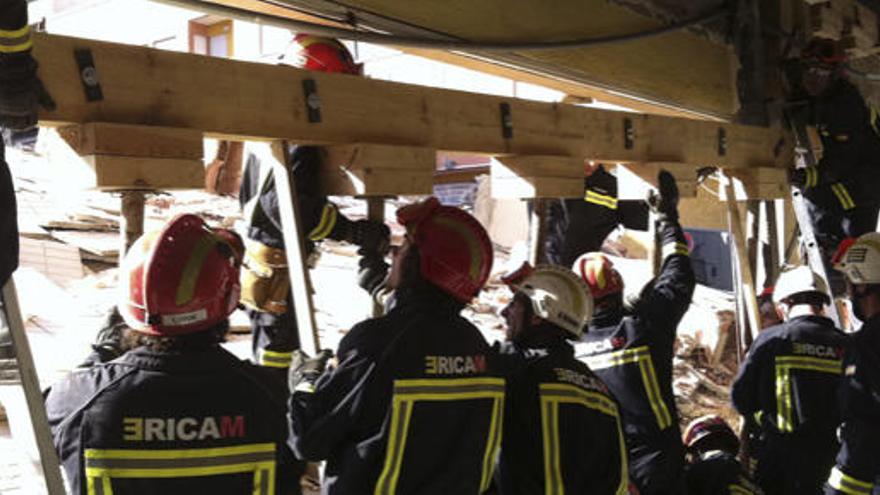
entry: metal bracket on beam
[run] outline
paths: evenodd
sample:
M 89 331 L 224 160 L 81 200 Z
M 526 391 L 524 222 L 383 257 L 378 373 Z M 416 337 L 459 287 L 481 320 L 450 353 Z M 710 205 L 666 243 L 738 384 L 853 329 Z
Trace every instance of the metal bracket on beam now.
M 302 82 L 302 86 L 305 98 L 308 123 L 321 123 L 321 101 L 319 96 L 317 93 L 317 87 L 316 82 L 312 79 L 304 79 Z
M 500 108 L 502 135 L 504 139 L 511 139 L 513 136 L 513 125 L 510 107 L 509 103 L 503 102 L 499 106 Z
M 727 152 L 728 146 L 726 131 L 723 127 L 719 127 L 717 141 L 718 139 L 718 145 L 717 152 L 719 156 L 725 156 Z
M 90 49 L 75 49 L 74 54 L 80 73 L 80 77 L 85 93 L 87 101 L 91 102 L 103 100 L 103 94 L 101 89 L 99 76 Z
M 628 118 L 624 118 L 623 124 L 624 134 L 624 143 L 625 149 L 633 149 L 634 145 L 635 132 L 633 125 L 632 120 Z

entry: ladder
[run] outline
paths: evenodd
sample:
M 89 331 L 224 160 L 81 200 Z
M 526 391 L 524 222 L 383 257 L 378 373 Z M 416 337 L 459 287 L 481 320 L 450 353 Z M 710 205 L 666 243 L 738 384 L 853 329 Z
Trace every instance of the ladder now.
M 40 458 L 43 475 L 49 495 L 62 495 L 66 493 L 57 456 L 48 423 L 47 415 L 32 355 L 23 324 L 15 286 L 11 276 L 2 288 L 2 297 L 0 297 L 0 328 L 5 324 L 11 337 L 14 359 L 18 372 L 18 378 L 23 389 Z
M 808 266 L 823 279 L 830 292 L 831 287 L 817 239 L 815 235 L 802 191 L 796 187 L 790 186 L 793 207 L 800 234 L 800 242 L 807 259 Z M 797 113 L 798 107 L 803 111 L 805 105 L 795 103 L 787 107 L 784 113 L 785 119 L 794 137 L 795 142 L 796 164 L 799 168 L 816 166 L 818 162 L 812 147 L 807 126 Z M 834 322 L 836 327 L 840 328 L 841 322 L 835 302 L 835 294 L 831 293 L 831 303 L 827 314 Z

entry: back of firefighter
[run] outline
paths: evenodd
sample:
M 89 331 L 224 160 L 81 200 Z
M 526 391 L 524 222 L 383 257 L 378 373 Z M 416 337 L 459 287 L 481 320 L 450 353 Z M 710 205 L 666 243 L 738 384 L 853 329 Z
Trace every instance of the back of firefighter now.
M 880 185 L 880 129 L 877 111 L 867 104 L 857 88 L 843 77 L 845 55 L 838 42 L 817 37 L 808 44 L 800 60 L 792 91 L 803 95 L 808 103 L 800 110 L 806 114 L 802 120 L 817 130 L 821 143 L 822 155 L 815 167 L 792 170 L 791 182 L 803 189 L 817 239 L 828 261 L 844 237 L 854 237 L 876 230 L 880 200 L 877 191 Z
M 839 423 L 838 404 L 834 399 L 840 380 L 847 337 L 824 315 L 824 305 L 830 302 L 824 280 L 805 266 L 787 269 L 780 276 L 775 286 L 774 300 L 785 322 L 780 325 L 763 330 L 753 344 L 732 387 L 732 402 L 741 415 L 755 418 L 760 429 L 762 447 L 755 454 L 757 463 L 755 479 L 767 494 L 818 493 L 833 464 L 833 453 L 837 450 L 836 429 Z
M 384 316 L 359 323 L 342 339 L 337 352 L 337 366 L 324 370 L 329 352 L 291 368 L 290 418 L 296 452 L 306 460 L 327 460 L 324 486 L 328 494 L 374 493 L 379 494 L 418 494 L 481 493 L 489 488 L 503 428 L 504 380 L 489 368 L 490 348 L 476 327 L 459 315 L 465 304 L 479 292 L 489 275 L 493 257 L 491 243 L 485 231 L 474 218 L 460 209 L 444 206 L 434 197 L 398 210 L 398 220 L 407 230 L 403 244 L 395 251 L 388 283 L 395 291 L 393 308 Z
M 242 300 L 248 308 L 253 334 L 254 361 L 260 365 L 276 369 L 285 377 L 291 361 L 292 351 L 299 348 L 299 339 L 289 282 L 282 230 L 279 200 L 270 166 L 262 166 L 259 156 L 249 152 L 246 157 L 245 166 L 239 197 L 247 226 L 246 256 L 244 262 Z M 290 146 L 288 151 L 290 168 L 295 180 L 303 231 L 308 235 L 307 252 L 314 253 L 314 243 L 329 238 L 353 243 L 361 247 L 361 267 L 373 268 L 385 266 L 383 259 L 388 244 L 389 230 L 383 223 L 364 220 L 352 221 L 340 213 L 321 191 L 318 175 L 322 159 L 322 148 L 310 146 Z M 293 41 L 297 49 L 293 63 L 304 69 L 357 75 L 361 74 L 361 66 L 354 63 L 352 56 L 342 44 L 334 40 L 298 34 Z
M 684 455 L 676 408 L 672 391 L 672 358 L 677 326 L 689 306 L 695 284 L 695 278 L 677 213 L 678 191 L 673 177 L 665 171 L 659 175 L 660 193 L 651 204 L 658 212 L 658 234 L 662 240 L 664 257 L 660 274 L 649 288 L 643 291 L 639 301 L 629 313 L 623 306 L 623 281 L 608 258 L 599 253 L 587 253 L 576 260 L 573 270 L 580 275 L 590 288 L 595 302 L 595 310 L 587 332 L 576 347 L 576 356 L 588 365 L 608 387 L 620 405 L 629 455 L 629 471 L 631 480 L 643 495 L 676 493 L 679 488 Z
M 694 419 L 686 428 L 683 439 L 686 450 L 686 465 L 684 473 L 686 495 L 760 495 L 764 493 L 751 481 L 744 468 L 736 457 L 739 450 L 739 439 L 724 419 L 718 416 L 710 415 Z
M 880 233 L 867 233 L 853 243 L 843 246 L 836 267 L 843 272 L 847 282 L 848 293 L 854 313 L 864 324 L 853 336 L 853 343 L 844 362 L 844 377 L 840 392 L 842 423 L 839 432 L 841 447 L 825 487 L 825 495 L 868 495 L 880 493 Z
M 630 229 L 647 230 L 648 209 L 643 201 L 618 200 L 618 192 L 617 177 L 606 171 L 603 165 L 592 165 L 585 162 L 584 197 L 573 199 L 561 199 L 550 204 L 546 221 L 547 230 L 545 250 L 548 263 L 569 268 L 578 256 L 585 252 L 598 251 L 609 234 L 621 224 Z
M 301 467 L 288 444 L 284 401 L 278 401 L 268 387 L 268 378 L 260 368 L 239 360 L 219 346 L 228 328 L 228 316 L 238 304 L 241 241 L 233 232 L 209 229 L 199 217 L 187 214 L 173 219 L 160 233 L 144 235 L 130 250 L 122 266 L 120 311 L 132 330 L 127 338 L 135 342 L 135 348 L 114 361 L 75 371 L 50 389 L 46 397 L 47 412 L 56 447 L 73 495 L 183 493 L 244 494 L 300 493 L 298 477 Z
M 519 372 L 508 377 L 504 421 L 504 429 L 497 478 L 501 494 L 548 494 L 579 493 L 625 495 L 628 489 L 627 458 L 618 406 L 605 385 L 582 363 L 574 358 L 574 351 L 568 339 L 579 339 L 592 313 L 592 299 L 585 284 L 568 269 L 546 265 L 533 268 L 526 264 L 505 279 L 515 296 L 501 312 L 507 323 L 507 340 L 512 346 L 511 350 L 524 356 L 527 365 Z

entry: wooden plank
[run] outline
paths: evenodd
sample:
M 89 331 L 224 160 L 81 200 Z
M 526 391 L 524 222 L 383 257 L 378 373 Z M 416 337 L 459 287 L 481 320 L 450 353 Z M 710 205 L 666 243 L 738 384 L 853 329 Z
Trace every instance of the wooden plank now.
M 515 155 L 494 157 L 491 162 L 490 171 L 492 197 L 496 199 L 535 198 L 581 198 L 584 193 L 584 164 L 582 159 L 564 156 L 530 156 Z
M 95 187 L 105 190 L 124 189 L 152 190 L 157 189 L 200 189 L 204 187 L 204 166 L 201 160 L 174 158 L 133 157 L 109 155 L 88 155 L 82 158 L 95 172 Z
M 725 170 L 725 174 L 736 179 L 735 190 L 738 200 L 751 199 L 782 199 L 788 197 L 788 182 L 786 168 L 757 167 L 746 169 L 733 169 Z
M 725 182 L 725 188 L 727 195 L 728 219 L 738 267 L 739 280 L 733 281 L 741 289 L 749 324 L 752 334 L 752 339 L 756 338 L 761 329 L 761 321 L 756 299 L 755 282 L 749 267 L 748 252 L 745 234 L 739 208 L 737 206 L 731 182 L 728 178 Z
M 325 146 L 320 149 L 323 166 L 320 171 L 321 187 L 327 195 L 354 195 L 375 196 L 417 194 L 431 194 L 433 187 L 433 175 L 436 158 L 436 151 L 428 148 L 366 144 Z
M 60 136 L 80 155 L 104 154 L 109 155 L 152 157 L 157 158 L 182 158 L 201 159 L 203 155 L 203 138 L 200 131 L 192 129 L 110 123 L 87 123 L 82 125 L 66 126 L 57 129 Z
M 476 182 L 477 177 L 481 175 L 486 175 L 490 174 L 490 166 L 469 166 L 447 170 L 438 170 L 433 173 L 435 185 L 440 184 L 446 184 L 465 183 Z
M 41 64 L 40 76 L 59 105 L 55 112 L 41 112 L 41 125 L 96 121 L 192 128 L 212 135 L 237 138 L 290 139 L 302 143 L 339 143 L 366 142 L 492 154 L 563 155 L 606 161 L 674 161 L 702 166 L 710 164 L 728 167 L 771 166 L 788 158 L 772 152 L 780 134 L 777 130 L 666 117 L 632 114 L 415 86 L 336 74 L 310 72 L 289 67 L 245 62 L 43 34 L 36 35 L 34 53 Z M 105 99 L 98 102 L 85 102 L 80 85 L 71 83 L 80 74 L 71 54 L 74 48 L 90 48 L 100 77 Z M 304 95 L 298 89 L 305 78 L 314 80 L 322 103 L 320 124 L 308 123 Z M 502 137 L 499 104 L 509 104 L 514 137 Z M 724 130 L 727 144 L 723 151 L 718 147 L 719 128 Z
M 658 187 L 657 177 L 660 171 L 665 170 L 672 174 L 676 180 L 681 198 L 695 198 L 697 186 L 695 169 L 691 166 L 678 163 L 664 162 L 650 162 L 648 163 L 625 163 L 621 165 L 635 174 L 653 186 Z

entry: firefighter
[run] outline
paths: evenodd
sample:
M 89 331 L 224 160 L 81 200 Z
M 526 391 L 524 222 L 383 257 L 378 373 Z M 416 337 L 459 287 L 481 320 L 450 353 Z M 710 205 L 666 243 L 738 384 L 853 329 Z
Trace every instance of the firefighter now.
M 840 420 L 837 404 L 833 399 L 841 378 L 841 364 L 846 345 L 846 337 L 825 314 L 824 306 L 830 303 L 827 287 L 822 279 L 808 267 L 802 266 L 783 271 L 776 283 L 773 297 L 784 323 L 761 331 L 751 348 L 732 387 L 732 403 L 741 415 L 754 419 L 760 430 L 761 447 L 756 453 L 756 481 L 767 494 L 818 493 L 830 469 L 838 446 L 834 432 Z
M 289 449 L 284 401 L 278 401 L 267 384 L 266 370 L 235 358 L 219 345 L 228 329 L 228 316 L 237 307 L 239 292 L 239 265 L 243 249 L 240 238 L 231 231 L 211 229 L 196 215 L 179 215 L 160 231 L 144 235 L 128 251 L 120 271 L 120 311 L 131 330 L 126 336 L 135 347 L 114 361 L 75 371 L 46 392 L 46 408 L 55 444 L 72 494 L 125 493 L 201 493 L 224 494 L 265 493 L 299 493 L 298 475 L 302 468 Z
M 689 423 L 685 430 L 683 440 L 686 450 L 685 485 L 687 495 L 758 495 L 762 493 L 749 479 L 743 467 L 736 458 L 739 448 L 739 441 L 735 433 L 724 419 L 716 415 L 708 415 L 696 419 Z
M 877 191 L 880 184 L 880 127 L 877 111 L 866 103 L 857 88 L 843 77 L 845 55 L 838 42 L 817 37 L 811 41 L 805 49 L 790 78 L 790 97 L 808 102 L 801 112 L 803 122 L 817 130 L 821 141 L 822 155 L 816 166 L 790 170 L 791 183 L 803 190 L 816 236 L 827 264 L 840 242 L 847 237 L 854 237 L 876 230 L 880 203 Z M 838 294 L 836 279 L 832 277 L 832 289 Z
M 644 201 L 618 200 L 618 189 L 617 178 L 606 170 L 602 164 L 595 165 L 585 161 L 584 197 L 575 199 L 561 199 L 551 203 L 547 215 L 546 255 L 548 263 L 569 268 L 580 254 L 599 250 L 608 234 L 621 224 L 628 228 L 640 230 L 647 230 L 648 209 Z
M 567 341 L 579 339 L 592 313 L 592 298 L 584 282 L 568 269 L 549 265 L 524 266 L 504 279 L 515 295 L 501 313 L 507 323 L 506 338 L 516 351 L 525 356 L 526 366 L 507 381 L 502 445 L 497 478 L 501 494 L 578 493 L 626 495 L 628 490 L 627 459 L 617 403 L 604 384 L 582 363 L 575 359 L 573 346 Z
M 240 200 L 247 225 L 246 252 L 242 282 L 242 300 L 248 308 L 253 334 L 254 359 L 257 364 L 277 369 L 286 377 L 293 350 L 299 348 L 299 339 L 285 256 L 278 197 L 270 167 L 262 167 L 256 154 L 248 154 L 240 192 Z M 308 236 L 307 251 L 314 254 L 314 243 L 326 239 L 343 240 L 360 246 L 361 284 L 368 290 L 372 290 L 388 269 L 384 261 L 390 232 L 384 223 L 365 220 L 350 221 L 321 192 L 318 176 L 321 161 L 321 148 L 312 146 L 291 146 L 289 152 L 291 169 L 295 179 L 303 229 Z M 301 69 L 357 75 L 361 75 L 361 67 L 342 44 L 335 40 L 300 34 L 295 37 L 293 43 L 297 49 L 293 63 Z
M 441 204 L 433 197 L 397 210 L 397 219 L 407 229 L 403 244 L 394 251 L 388 284 L 395 291 L 393 307 L 383 316 L 356 324 L 339 344 L 336 367 L 325 370 L 330 351 L 291 367 L 290 384 L 293 391 L 289 408 L 295 451 L 303 460 L 327 460 L 324 484 L 327 494 L 370 493 L 422 494 L 481 493 L 489 489 L 501 436 L 505 381 L 489 367 L 490 348 L 478 329 L 460 315 L 465 304 L 478 294 L 489 276 L 493 259 L 492 245 L 484 228 L 468 212 Z
M 826 495 L 870 495 L 880 490 L 880 406 L 880 233 L 867 233 L 843 246 L 836 268 L 843 272 L 847 282 L 847 290 L 855 315 L 865 324 L 852 336 L 853 342 L 844 364 L 844 377 L 840 392 L 842 423 L 839 432 L 841 447 L 825 488 Z
M 629 455 L 630 479 L 643 495 L 676 493 L 679 489 L 684 454 L 672 388 L 672 371 L 673 349 L 677 326 L 689 306 L 695 284 L 695 278 L 683 232 L 678 222 L 678 188 L 672 175 L 664 171 L 659 174 L 659 195 L 649 202 L 657 212 L 657 231 L 663 245 L 663 263 L 659 276 L 643 290 L 638 302 L 631 310 L 626 310 L 623 301 L 623 280 L 608 258 L 599 253 L 586 253 L 576 260 L 573 269 L 589 286 L 595 302 L 595 310 L 587 332 L 576 346 L 577 357 L 589 366 L 609 388 L 620 404 Z

